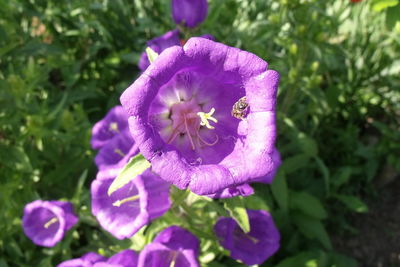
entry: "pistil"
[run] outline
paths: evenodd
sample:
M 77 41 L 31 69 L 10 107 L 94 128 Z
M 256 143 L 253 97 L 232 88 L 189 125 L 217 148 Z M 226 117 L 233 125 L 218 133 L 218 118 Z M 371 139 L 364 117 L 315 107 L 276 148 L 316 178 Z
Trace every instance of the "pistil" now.
M 189 101 L 184 101 L 174 104 L 171 108 L 171 115 L 173 131 L 167 141 L 167 143 L 172 143 L 176 138 L 180 134 L 186 134 L 190 144 L 192 150 L 196 150 L 196 145 L 200 147 L 204 145 L 208 146 L 212 146 L 216 144 L 219 139 L 217 135 L 215 141 L 211 143 L 206 141 L 201 137 L 200 132 L 201 126 L 204 126 L 208 129 L 215 129 L 215 126 L 210 125 L 210 121 L 217 123 L 218 121 L 213 115 L 215 111 L 215 108 L 212 108 L 209 113 L 202 112 L 200 107 L 193 99 Z
M 49 221 L 44 224 L 44 228 L 48 229 L 51 225 L 57 222 L 58 222 L 58 218 L 57 217 L 53 217 L 53 218 L 49 220 Z
M 114 149 L 114 153 L 115 153 L 121 156 L 121 157 L 125 157 L 125 155 L 121 150 L 117 148 L 118 149 Z
M 135 196 L 128 197 L 121 200 L 118 200 L 111 204 L 114 206 L 119 207 L 123 204 L 127 202 L 135 201 L 139 199 L 139 195 L 133 195 Z

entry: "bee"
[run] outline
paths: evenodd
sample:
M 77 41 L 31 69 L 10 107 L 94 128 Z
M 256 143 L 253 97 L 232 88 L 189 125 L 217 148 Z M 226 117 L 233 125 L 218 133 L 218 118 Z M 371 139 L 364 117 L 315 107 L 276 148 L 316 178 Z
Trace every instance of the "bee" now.
M 233 105 L 231 113 L 232 116 L 238 119 L 242 119 L 242 120 L 246 117 L 248 110 L 249 106 L 247 102 L 246 101 L 246 97 L 242 97 Z

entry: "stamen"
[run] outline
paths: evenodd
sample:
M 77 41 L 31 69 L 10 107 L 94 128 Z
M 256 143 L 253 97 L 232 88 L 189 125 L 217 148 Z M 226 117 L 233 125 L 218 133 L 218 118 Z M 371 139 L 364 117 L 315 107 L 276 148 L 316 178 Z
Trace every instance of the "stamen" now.
M 254 244 L 255 242 L 255 244 L 259 242 L 259 240 L 257 238 L 253 237 L 248 234 L 244 234 L 246 238 L 250 239 Z
M 187 133 L 187 135 L 190 141 L 192 148 L 192 150 L 195 150 L 195 146 L 189 130 L 187 123 L 186 117 L 184 114 L 184 121 L 185 129 Z
M 216 128 L 210 125 L 208 120 L 210 120 L 214 122 L 215 123 L 217 123 L 219 121 L 215 118 L 211 116 L 215 113 L 215 108 L 212 108 L 209 113 L 199 112 L 197 114 L 201 120 L 200 124 L 201 126 L 205 126 L 209 129 L 213 129 Z
M 119 149 L 114 149 L 114 153 L 115 153 L 121 156 L 121 157 L 125 157 L 125 154 Z
M 53 218 L 49 220 L 49 221 L 44 224 L 44 228 L 48 229 L 51 225 L 57 222 L 58 222 L 58 218 L 57 217 L 53 217 Z
M 172 252 L 172 259 L 170 263 L 169 267 L 175 267 L 177 255 L 177 252 Z
M 135 195 L 121 200 L 118 200 L 111 204 L 114 206 L 119 207 L 123 204 L 127 202 L 135 201 L 139 199 L 139 195 Z
M 116 122 L 112 122 L 111 124 L 110 122 L 109 129 L 111 131 L 115 131 L 113 132 L 119 133 L 118 124 Z
M 214 146 L 219 140 L 218 134 L 217 136 L 216 134 L 216 139 L 213 143 L 209 143 L 202 138 L 199 133 L 200 132 L 197 132 L 197 136 L 199 140 L 203 143 L 208 146 Z

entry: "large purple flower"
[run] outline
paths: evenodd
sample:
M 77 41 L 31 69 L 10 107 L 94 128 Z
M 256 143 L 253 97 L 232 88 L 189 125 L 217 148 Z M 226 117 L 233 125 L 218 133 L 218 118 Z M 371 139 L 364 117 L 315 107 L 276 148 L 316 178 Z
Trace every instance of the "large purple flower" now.
M 92 212 L 96 217 L 103 228 L 119 239 L 128 238 L 132 236 L 142 227 L 154 219 L 164 214 L 170 208 L 169 189 L 170 185 L 158 177 L 149 170 L 133 179 L 127 184 L 109 196 L 107 195 L 107 191 L 114 179 L 94 180 L 91 185 L 92 207 Z
M 81 258 L 73 259 L 60 263 L 57 267 L 137 267 L 138 256 L 136 252 L 132 250 L 127 249 L 120 252 L 114 255 L 108 259 L 96 253 L 90 252 L 82 256 Z
M 166 33 L 147 42 L 147 46 L 149 47 L 155 52 L 159 54 L 166 49 L 172 46 L 179 45 L 180 45 L 179 30 L 174 30 Z M 145 71 L 150 64 L 150 63 L 147 55 L 145 51 L 141 55 L 140 60 L 138 65 L 140 69 L 140 70 Z
M 196 26 L 204 21 L 207 15 L 208 11 L 208 7 L 207 0 L 172 0 L 172 15 L 175 22 L 178 25 L 182 24 L 187 27 L 192 28 L 196 27 Z
M 219 239 L 222 246 L 231 252 L 231 257 L 241 261 L 248 265 L 260 264 L 262 263 L 271 256 L 279 249 L 280 235 L 269 213 L 262 210 L 247 210 L 250 224 L 250 233 L 244 233 L 234 219 L 230 218 L 223 218 L 219 219 L 214 228 L 215 233 Z
M 101 148 L 95 158 L 95 162 L 99 170 L 97 174 L 97 179 L 102 179 L 115 178 L 120 172 L 132 157 L 136 155 L 139 152 L 138 147 L 135 143 L 128 130 L 125 130 L 116 136 Z
M 159 233 L 152 243 L 147 245 L 139 255 L 138 267 L 168 267 L 172 266 L 177 267 L 195 267 L 199 266 L 198 260 L 197 260 L 199 252 L 199 241 L 196 236 L 184 229 L 177 226 L 170 226 Z
M 182 47 L 174 46 L 164 51 L 151 65 L 121 96 L 121 103 L 129 115 L 129 124 L 132 136 L 144 156 L 151 162 L 153 171 L 163 179 L 172 183 L 181 189 L 189 187 L 193 192 L 201 195 L 217 193 L 226 188 L 254 181 L 275 171 L 277 167 L 273 159 L 276 133 L 275 114 L 276 94 L 280 75 L 275 71 L 268 70 L 266 62 L 253 54 L 202 38 L 192 38 Z
M 92 129 L 92 133 L 91 144 L 93 149 L 99 149 L 107 143 L 117 135 L 118 135 L 126 129 L 128 125 L 127 120 L 127 115 L 121 106 L 117 106 L 109 110 L 105 117 L 94 125 Z
M 78 222 L 78 218 L 73 211 L 73 207 L 70 202 L 58 201 L 48 201 L 36 200 L 26 205 L 24 209 L 24 213 L 22 221 L 23 229 L 26 235 L 37 245 L 48 247 L 54 247 L 64 236 L 65 232 L 69 230 L 74 225 Z

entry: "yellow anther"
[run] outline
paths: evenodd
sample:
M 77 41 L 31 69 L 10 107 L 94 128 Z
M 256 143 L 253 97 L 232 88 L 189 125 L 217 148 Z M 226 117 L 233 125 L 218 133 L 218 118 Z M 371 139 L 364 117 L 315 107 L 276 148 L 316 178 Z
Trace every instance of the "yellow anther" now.
M 116 122 L 112 122 L 111 124 L 110 122 L 109 129 L 111 131 L 115 131 L 113 132 L 119 133 L 118 124 Z
M 211 116 L 215 113 L 215 108 L 212 108 L 209 113 L 199 112 L 197 114 L 201 120 L 200 124 L 201 126 L 205 126 L 209 129 L 213 129 L 216 127 L 211 126 L 209 122 L 210 119 L 212 121 L 216 123 L 219 121 L 215 118 Z
M 53 217 L 53 218 L 49 220 L 49 221 L 44 224 L 44 228 L 48 229 L 51 225 L 57 222 L 58 222 L 58 218 L 57 217 Z
M 134 201 L 139 199 L 139 195 L 135 195 L 124 199 L 115 201 L 112 205 L 118 207 L 119 207 L 123 204 L 127 202 Z

